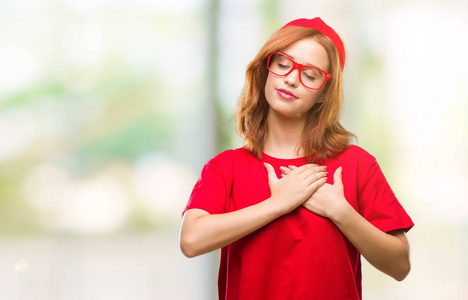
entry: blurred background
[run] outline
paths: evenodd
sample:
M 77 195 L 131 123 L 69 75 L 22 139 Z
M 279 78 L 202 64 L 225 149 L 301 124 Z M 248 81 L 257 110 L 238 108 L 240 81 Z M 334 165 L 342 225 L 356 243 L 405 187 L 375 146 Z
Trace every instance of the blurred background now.
M 295 18 L 320 16 L 341 35 L 348 53 L 344 75 L 345 95 L 342 124 L 359 137 L 358 144 L 377 158 L 397 196 L 417 225 L 407 234 L 411 243 L 412 271 L 406 280 L 399 283 L 375 270 L 364 261 L 363 299 L 468 299 L 468 117 L 468 34 L 468 2 L 460 0 L 375 0 L 340 1 L 306 0 L 132 0 L 2 0 L 0 4 L 0 299 L 216 299 L 217 252 L 188 260 L 179 251 L 177 241 L 181 213 L 204 164 L 222 150 L 243 146 L 231 118 L 244 83 L 244 69 L 268 38 L 284 24 Z

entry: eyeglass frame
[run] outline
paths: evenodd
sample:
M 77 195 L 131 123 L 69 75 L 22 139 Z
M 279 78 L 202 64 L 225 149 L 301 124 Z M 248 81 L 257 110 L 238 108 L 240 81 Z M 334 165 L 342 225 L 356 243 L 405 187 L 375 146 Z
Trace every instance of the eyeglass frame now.
M 299 71 L 299 79 L 302 85 L 307 88 L 313 90 L 317 90 L 321 89 L 326 82 L 328 80 L 332 78 L 332 75 L 325 71 L 315 66 L 299 64 L 290 57 L 283 53 L 279 52 L 273 52 L 268 56 L 267 63 L 267 69 L 273 74 L 277 76 L 284 77 L 288 76 L 294 70 L 297 68 Z M 302 81 L 302 79 L 301 72 L 304 67 L 317 69 L 318 70 L 325 74 L 325 77 L 322 84 L 317 88 L 312 88 L 305 85 Z M 269 66 L 270 61 L 271 57 L 275 54 L 278 54 L 287 58 L 291 61 L 292 61 L 293 65 L 289 71 L 285 74 L 284 75 L 280 75 L 272 71 L 271 70 Z

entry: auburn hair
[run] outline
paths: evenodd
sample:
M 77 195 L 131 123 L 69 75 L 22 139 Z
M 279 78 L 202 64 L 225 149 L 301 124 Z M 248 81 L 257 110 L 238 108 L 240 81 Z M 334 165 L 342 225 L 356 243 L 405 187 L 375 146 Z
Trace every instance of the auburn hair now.
M 345 130 L 339 122 L 343 99 L 342 86 L 342 73 L 338 53 L 332 41 L 317 30 L 304 27 L 289 27 L 279 31 L 268 40 L 251 63 L 247 66 L 245 85 L 236 111 L 237 127 L 239 134 L 244 138 L 245 148 L 252 152 L 261 160 L 263 151 L 265 139 L 268 132 L 266 120 L 268 115 L 269 105 L 266 100 L 264 90 L 268 74 L 267 59 L 269 54 L 277 51 L 281 52 L 287 47 L 300 40 L 310 37 L 323 46 L 327 53 L 329 60 L 329 72 L 332 76 L 322 88 L 323 101 L 314 105 L 307 114 L 306 123 L 303 130 L 300 145 L 301 149 L 307 158 L 309 162 L 319 162 L 336 155 L 348 148 L 355 135 Z

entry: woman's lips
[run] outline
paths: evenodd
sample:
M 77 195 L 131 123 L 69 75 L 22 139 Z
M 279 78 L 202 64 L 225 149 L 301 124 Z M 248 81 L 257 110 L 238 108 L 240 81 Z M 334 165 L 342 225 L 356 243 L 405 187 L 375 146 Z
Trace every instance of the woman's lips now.
M 291 92 L 287 90 L 283 89 L 277 89 L 277 93 L 283 98 L 287 100 L 294 100 L 298 98 Z

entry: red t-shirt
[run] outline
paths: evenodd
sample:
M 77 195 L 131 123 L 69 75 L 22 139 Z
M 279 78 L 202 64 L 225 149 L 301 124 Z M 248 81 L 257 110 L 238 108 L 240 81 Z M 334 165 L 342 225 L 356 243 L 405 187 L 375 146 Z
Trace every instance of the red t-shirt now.
M 333 223 L 329 219 L 313 214 L 301 206 L 291 212 L 273 221 L 262 228 L 227 246 L 222 248 L 218 282 L 219 299 L 233 300 L 288 299 L 361 299 L 361 269 L 360 254 Z M 300 166 L 307 163 L 306 158 L 286 159 L 278 159 L 264 154 L 261 161 L 244 148 L 223 152 L 208 162 L 203 169 L 199 180 L 196 184 L 187 205 L 186 209 L 199 208 L 211 214 L 220 214 L 237 210 L 256 204 L 270 197 L 267 172 L 262 162 L 271 163 L 280 179 L 279 167 L 291 165 Z M 398 229 L 409 230 L 414 224 L 400 204 L 389 186 L 375 158 L 359 147 L 351 146 L 337 157 L 324 161 L 329 173 L 327 182 L 332 184 L 334 171 L 339 167 L 343 166 L 342 177 L 346 199 L 357 211 L 376 227 L 385 232 Z

